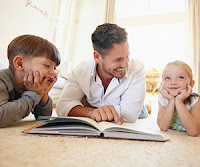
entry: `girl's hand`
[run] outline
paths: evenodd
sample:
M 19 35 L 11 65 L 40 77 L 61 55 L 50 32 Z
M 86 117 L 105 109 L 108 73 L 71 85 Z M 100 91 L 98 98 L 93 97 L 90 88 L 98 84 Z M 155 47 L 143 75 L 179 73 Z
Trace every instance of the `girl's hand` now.
M 192 92 L 192 87 L 189 85 L 187 85 L 187 89 L 184 89 L 180 90 L 179 95 L 177 95 L 175 99 L 179 101 L 184 102 L 185 100 L 186 99 L 187 99 Z
M 158 91 L 161 95 L 169 101 L 170 99 L 174 99 L 174 97 L 170 95 L 168 91 L 166 90 L 161 86 L 161 87 Z

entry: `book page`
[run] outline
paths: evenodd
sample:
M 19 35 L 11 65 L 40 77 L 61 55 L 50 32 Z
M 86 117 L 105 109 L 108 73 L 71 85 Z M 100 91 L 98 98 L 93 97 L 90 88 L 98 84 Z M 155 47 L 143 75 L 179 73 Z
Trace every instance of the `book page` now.
M 109 122 L 103 121 L 98 124 L 101 126 L 102 131 L 108 131 L 106 132 L 113 131 L 113 132 L 120 129 L 120 131 L 129 132 L 133 132 L 133 131 L 137 133 L 137 132 L 140 133 L 147 134 L 149 133 L 154 134 L 152 133 L 157 134 L 153 132 L 144 127 L 143 126 L 137 119 L 137 122 L 135 123 L 125 123 L 125 121 L 122 125 L 118 125 L 114 122 Z
M 67 117 L 69 118 L 81 120 L 85 122 L 90 124 L 95 127 L 101 132 L 102 128 L 100 127 L 99 123 L 90 118 L 84 117 Z
M 54 120 L 59 122 L 63 121 L 61 122 L 68 122 L 68 121 L 73 123 L 74 122 L 80 122 L 86 124 L 87 124 L 94 127 L 100 131 L 101 131 L 101 128 L 97 122 L 90 118 L 84 117 L 73 117 L 67 116 L 69 117 L 54 117 L 50 118 L 51 122 L 55 121 Z
M 102 133 L 104 137 L 109 138 L 129 139 L 140 140 L 160 141 L 164 141 L 168 140 L 161 135 L 157 133 L 151 131 L 146 127 L 144 125 L 144 121 L 137 120 L 135 123 L 124 123 L 121 125 L 117 125 L 116 123 L 112 122 L 103 122 L 99 123 L 104 131 Z

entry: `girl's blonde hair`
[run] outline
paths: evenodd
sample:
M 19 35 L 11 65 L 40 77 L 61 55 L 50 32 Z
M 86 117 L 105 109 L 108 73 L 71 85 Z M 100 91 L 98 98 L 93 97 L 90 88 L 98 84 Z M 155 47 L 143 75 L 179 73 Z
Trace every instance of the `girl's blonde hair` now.
M 187 73 L 189 77 L 191 82 L 193 81 L 193 75 L 192 70 L 189 65 L 188 65 L 184 62 L 179 60 L 175 60 L 177 61 L 170 62 L 166 65 L 164 69 L 169 65 L 177 65 L 184 68 L 185 72 Z M 195 93 L 193 93 L 185 100 L 185 104 L 189 104 L 190 106 L 191 102 L 191 98 L 189 97 L 199 97 L 199 95 Z
M 193 77 L 192 68 L 191 70 L 190 66 L 189 66 L 184 62 L 179 60 L 175 60 L 177 61 L 170 62 L 166 65 L 164 69 L 169 65 L 177 65 L 183 67 L 185 71 L 188 75 L 190 79 L 190 81 L 193 81 Z

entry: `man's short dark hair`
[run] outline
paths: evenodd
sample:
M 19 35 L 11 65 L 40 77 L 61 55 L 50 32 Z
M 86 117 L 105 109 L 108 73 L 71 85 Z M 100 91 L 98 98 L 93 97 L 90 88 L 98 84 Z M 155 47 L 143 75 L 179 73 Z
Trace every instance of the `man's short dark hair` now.
M 93 33 L 91 37 L 93 45 L 94 50 L 98 51 L 102 56 L 103 56 L 110 51 L 109 50 L 113 47 L 113 44 L 118 44 L 122 42 L 126 42 L 127 41 L 127 37 L 128 35 L 125 29 L 120 27 L 119 26 L 115 24 L 105 23 L 106 24 L 99 25 Z

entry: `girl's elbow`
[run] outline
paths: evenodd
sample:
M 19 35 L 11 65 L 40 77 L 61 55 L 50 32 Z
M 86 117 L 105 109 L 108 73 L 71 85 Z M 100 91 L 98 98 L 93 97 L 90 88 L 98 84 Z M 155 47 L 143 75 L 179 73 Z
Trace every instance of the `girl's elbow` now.
M 167 131 L 169 128 L 170 127 L 161 125 L 159 121 L 157 121 L 157 124 L 161 131 Z
M 165 131 L 165 132 L 170 128 L 164 127 L 160 127 L 159 125 L 159 127 L 161 131 Z
M 192 137 L 196 137 L 200 134 L 194 133 L 192 134 L 187 134 Z
M 187 132 L 188 136 L 195 137 L 199 136 L 200 132 L 200 127 L 199 126 L 195 126 L 197 127 L 193 127 L 192 129 L 186 129 L 186 134 Z
M 191 132 L 187 132 L 188 136 L 194 137 L 198 137 L 200 133 L 199 130 L 198 130 Z

